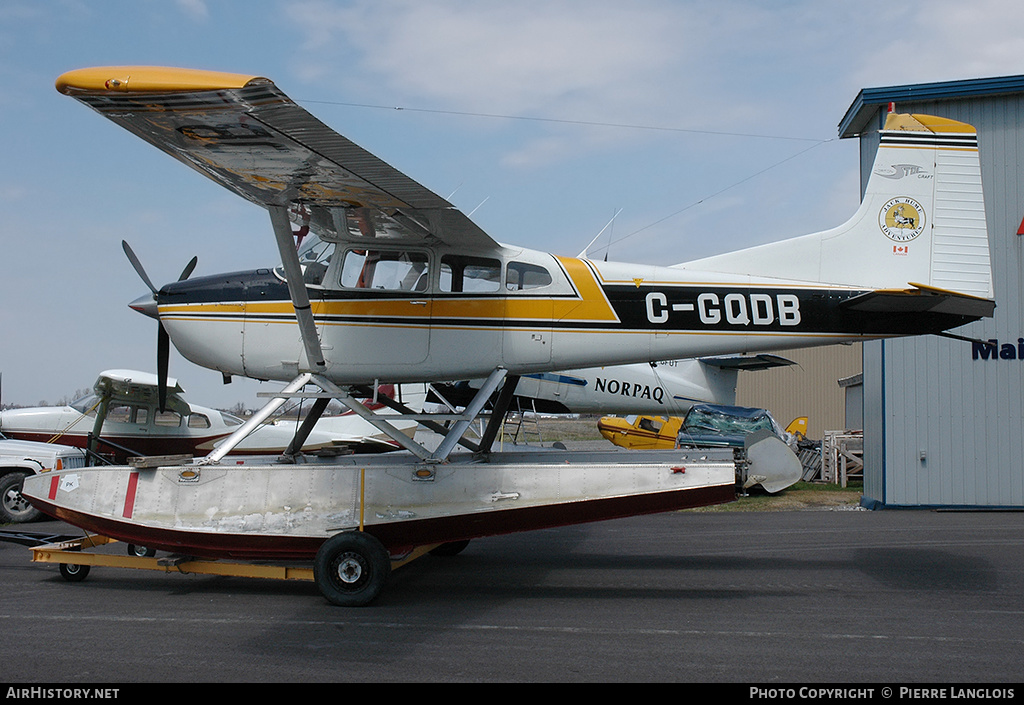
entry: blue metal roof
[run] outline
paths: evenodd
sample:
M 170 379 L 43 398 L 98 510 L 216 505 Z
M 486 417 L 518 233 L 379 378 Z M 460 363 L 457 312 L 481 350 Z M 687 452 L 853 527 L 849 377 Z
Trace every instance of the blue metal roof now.
M 951 100 L 990 95 L 1024 92 L 1024 75 L 883 87 L 862 89 L 839 124 L 839 137 L 844 138 L 856 136 L 865 130 L 870 123 L 872 116 L 879 110 L 877 106 L 910 101 L 932 101 Z

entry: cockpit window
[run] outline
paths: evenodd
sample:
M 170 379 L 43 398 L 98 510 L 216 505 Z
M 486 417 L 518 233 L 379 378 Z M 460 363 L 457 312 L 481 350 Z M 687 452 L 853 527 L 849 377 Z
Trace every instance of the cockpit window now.
M 541 266 L 520 262 L 510 262 L 507 267 L 506 288 L 510 291 L 519 291 L 544 287 L 552 284 L 552 278 L 549 272 Z
M 501 263 L 495 259 L 457 255 L 446 255 L 441 258 L 440 281 L 440 290 L 444 292 L 467 292 L 471 293 L 494 292 L 500 290 L 501 280 Z
M 369 250 L 352 249 L 345 253 L 341 270 L 340 285 L 347 288 L 418 292 L 427 291 L 430 283 L 428 267 L 429 259 L 426 253 L 411 251 Z
M 324 241 L 312 234 L 308 234 L 302 241 L 298 249 L 298 258 L 304 281 L 309 286 L 323 286 L 323 281 L 336 246 L 334 243 Z M 282 280 L 286 279 L 283 266 L 278 265 L 274 271 Z
M 335 248 L 335 244 L 323 241 L 316 238 L 309 238 L 298 251 L 299 263 L 303 273 L 303 278 L 306 284 L 315 286 L 322 285 L 324 276 L 326 272 Z

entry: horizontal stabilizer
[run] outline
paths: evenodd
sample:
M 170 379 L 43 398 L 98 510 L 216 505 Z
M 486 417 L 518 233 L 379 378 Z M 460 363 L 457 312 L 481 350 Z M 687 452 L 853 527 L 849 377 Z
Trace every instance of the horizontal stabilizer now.
M 780 356 L 768 354 L 760 354 L 756 355 L 735 355 L 703 358 L 699 360 L 703 364 L 724 369 L 730 369 L 750 371 L 757 371 L 777 367 L 795 365 L 794 361 Z
M 899 290 L 876 290 L 853 298 L 843 303 L 841 307 L 854 311 L 896 313 L 914 313 L 933 312 L 975 318 L 992 317 L 996 302 L 990 299 L 971 296 L 920 284 L 910 283 L 911 288 Z

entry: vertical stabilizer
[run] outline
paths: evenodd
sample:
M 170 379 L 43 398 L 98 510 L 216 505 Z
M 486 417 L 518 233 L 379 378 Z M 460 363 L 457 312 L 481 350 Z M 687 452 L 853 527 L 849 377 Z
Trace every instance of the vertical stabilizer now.
M 846 224 L 831 230 L 677 265 L 681 268 L 876 289 L 922 286 L 987 299 L 994 296 L 976 130 L 966 123 L 925 115 L 890 114 L 880 136 L 880 144 L 862 203 L 856 214 Z

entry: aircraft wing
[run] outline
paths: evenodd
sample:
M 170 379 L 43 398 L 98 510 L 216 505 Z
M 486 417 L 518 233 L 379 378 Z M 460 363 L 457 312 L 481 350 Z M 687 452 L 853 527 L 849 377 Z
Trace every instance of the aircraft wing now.
M 119 370 L 107 370 L 100 373 L 94 386 L 94 392 L 99 395 L 108 394 L 114 403 L 136 403 L 156 405 L 158 397 L 159 382 L 156 375 L 139 371 Z M 179 396 L 185 392 L 175 378 L 168 378 L 166 382 L 167 392 L 166 404 L 168 408 L 184 415 L 191 413 L 191 407 Z
M 324 239 L 341 240 L 384 237 L 435 240 L 472 249 L 491 249 L 499 245 L 449 202 L 339 134 L 292 101 L 268 79 L 256 76 L 160 67 L 99 67 L 66 72 L 55 85 L 61 93 L 74 97 L 116 123 L 237 194 L 264 207 L 300 207 L 308 217 L 310 228 Z

